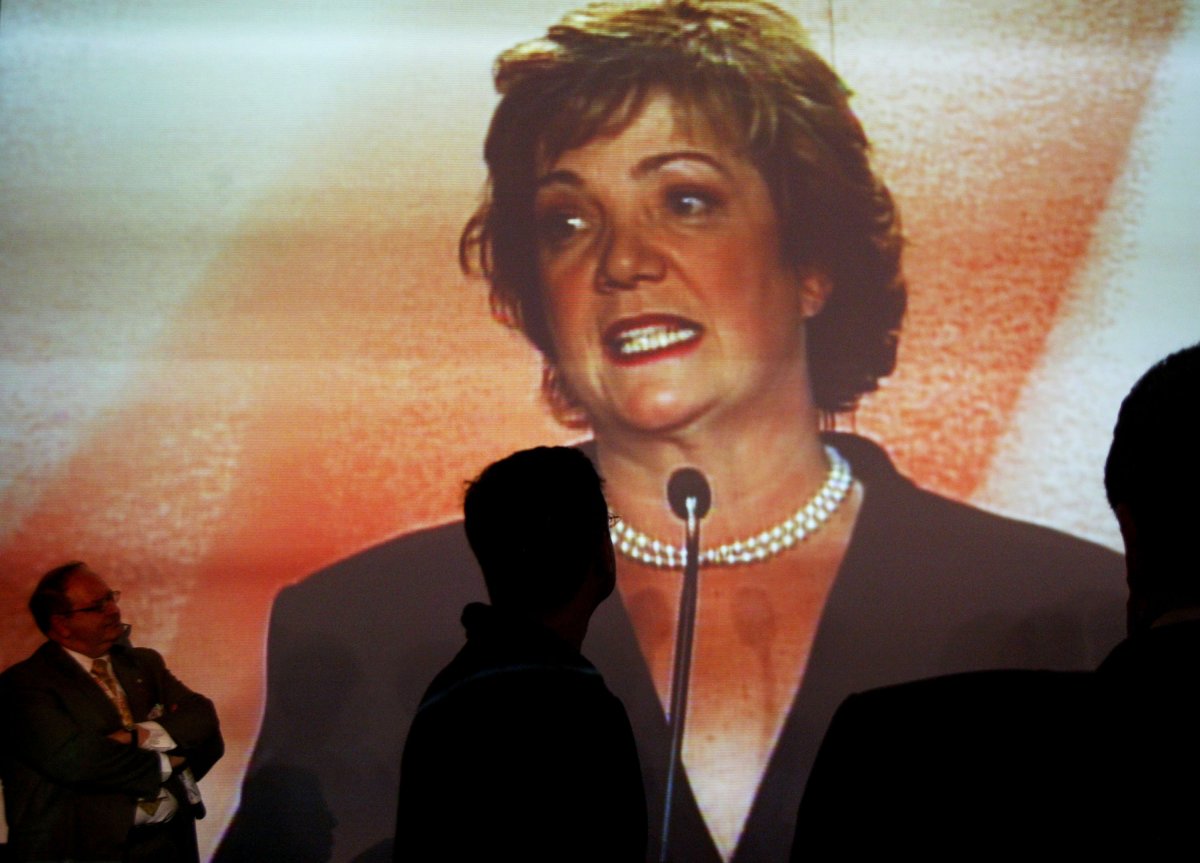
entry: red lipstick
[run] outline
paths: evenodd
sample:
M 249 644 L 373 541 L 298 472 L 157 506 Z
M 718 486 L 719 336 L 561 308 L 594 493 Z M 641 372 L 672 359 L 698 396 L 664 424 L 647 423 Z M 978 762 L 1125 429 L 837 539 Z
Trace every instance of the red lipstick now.
M 696 322 L 682 317 L 668 314 L 647 314 L 629 318 L 624 318 L 608 326 L 603 333 L 603 342 L 608 359 L 616 364 L 633 365 L 658 360 L 690 351 L 698 344 L 704 333 L 704 327 Z

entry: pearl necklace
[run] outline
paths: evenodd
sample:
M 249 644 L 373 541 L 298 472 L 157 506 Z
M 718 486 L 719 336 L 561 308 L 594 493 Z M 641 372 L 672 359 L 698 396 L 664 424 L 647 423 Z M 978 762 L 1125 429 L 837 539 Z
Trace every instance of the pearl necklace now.
M 825 449 L 830 465 L 824 484 L 806 504 L 792 516 L 754 536 L 712 548 L 701 549 L 700 566 L 730 566 L 760 562 L 775 556 L 792 547 L 814 533 L 837 511 L 853 484 L 853 476 L 849 465 L 836 449 L 826 444 Z M 641 563 L 660 568 L 683 569 L 686 564 L 686 548 L 663 542 L 637 530 L 610 510 L 612 518 L 611 535 L 613 544 L 622 555 Z

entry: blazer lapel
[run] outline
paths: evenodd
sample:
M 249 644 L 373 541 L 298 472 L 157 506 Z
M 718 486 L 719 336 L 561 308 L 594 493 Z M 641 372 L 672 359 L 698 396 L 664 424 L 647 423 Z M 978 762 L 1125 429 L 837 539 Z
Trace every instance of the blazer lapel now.
M 74 703 L 94 714 L 97 728 L 116 730 L 123 726 L 119 711 L 97 681 L 73 658 L 58 644 L 49 641 L 41 648 L 46 663 L 60 679 L 59 691 L 62 696 Z

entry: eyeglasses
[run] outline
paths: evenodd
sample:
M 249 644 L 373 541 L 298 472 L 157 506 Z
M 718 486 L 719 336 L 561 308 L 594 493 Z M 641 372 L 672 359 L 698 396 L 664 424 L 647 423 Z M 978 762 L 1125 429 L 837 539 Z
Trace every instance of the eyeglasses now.
M 94 603 L 90 605 L 78 608 L 71 609 L 61 613 L 64 616 L 71 616 L 75 614 L 86 613 L 100 613 L 106 610 L 109 604 L 117 604 L 121 596 L 121 591 L 115 591 L 111 590 Z

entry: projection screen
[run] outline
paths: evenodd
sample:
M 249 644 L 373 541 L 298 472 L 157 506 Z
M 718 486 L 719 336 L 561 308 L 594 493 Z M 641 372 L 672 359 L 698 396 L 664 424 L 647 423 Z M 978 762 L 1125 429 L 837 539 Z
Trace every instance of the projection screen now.
M 485 185 L 481 146 L 496 99 L 489 73 L 499 51 L 538 34 L 575 4 L 552 0 L 486 3 L 361 0 L 337 4 L 8 0 L 0 11 L 0 304 L 0 575 L 4 580 L 0 656 L 7 667 L 41 643 L 24 605 L 40 573 L 64 560 L 83 559 L 119 589 L 134 643 L 159 649 L 179 678 L 217 702 L 228 754 L 203 784 L 210 816 L 200 824 L 202 851 L 212 855 L 233 815 L 264 712 L 269 616 L 279 590 L 380 543 L 457 519 L 463 482 L 495 458 L 524 445 L 584 442 L 589 433 L 558 424 L 540 396 L 541 359 L 525 339 L 491 319 L 485 282 L 459 271 L 457 240 Z M 1119 533 L 1102 497 L 1101 470 L 1116 409 L 1131 384 L 1152 362 L 1200 335 L 1200 181 L 1193 162 L 1200 125 L 1200 25 L 1195 4 L 1184 0 L 905 2 L 786 0 L 819 52 L 855 92 L 852 102 L 904 221 L 909 299 L 896 372 L 837 425 L 883 445 L 901 473 L 938 494 L 1120 550 Z M 339 823 L 311 849 L 316 859 L 348 860 L 388 834 L 383 815 L 335 813 Z M 434 613 L 449 646 L 461 640 L 456 608 Z M 429 677 L 452 653 L 382 675 Z M 393 783 L 399 763 L 359 763 L 364 772 Z M 329 608 L 330 619 L 348 633 L 361 623 Z M 717 845 L 727 856 L 738 842 L 736 829 Z M 422 621 L 432 612 L 415 606 L 402 612 Z M 389 744 L 399 756 L 403 727 Z

